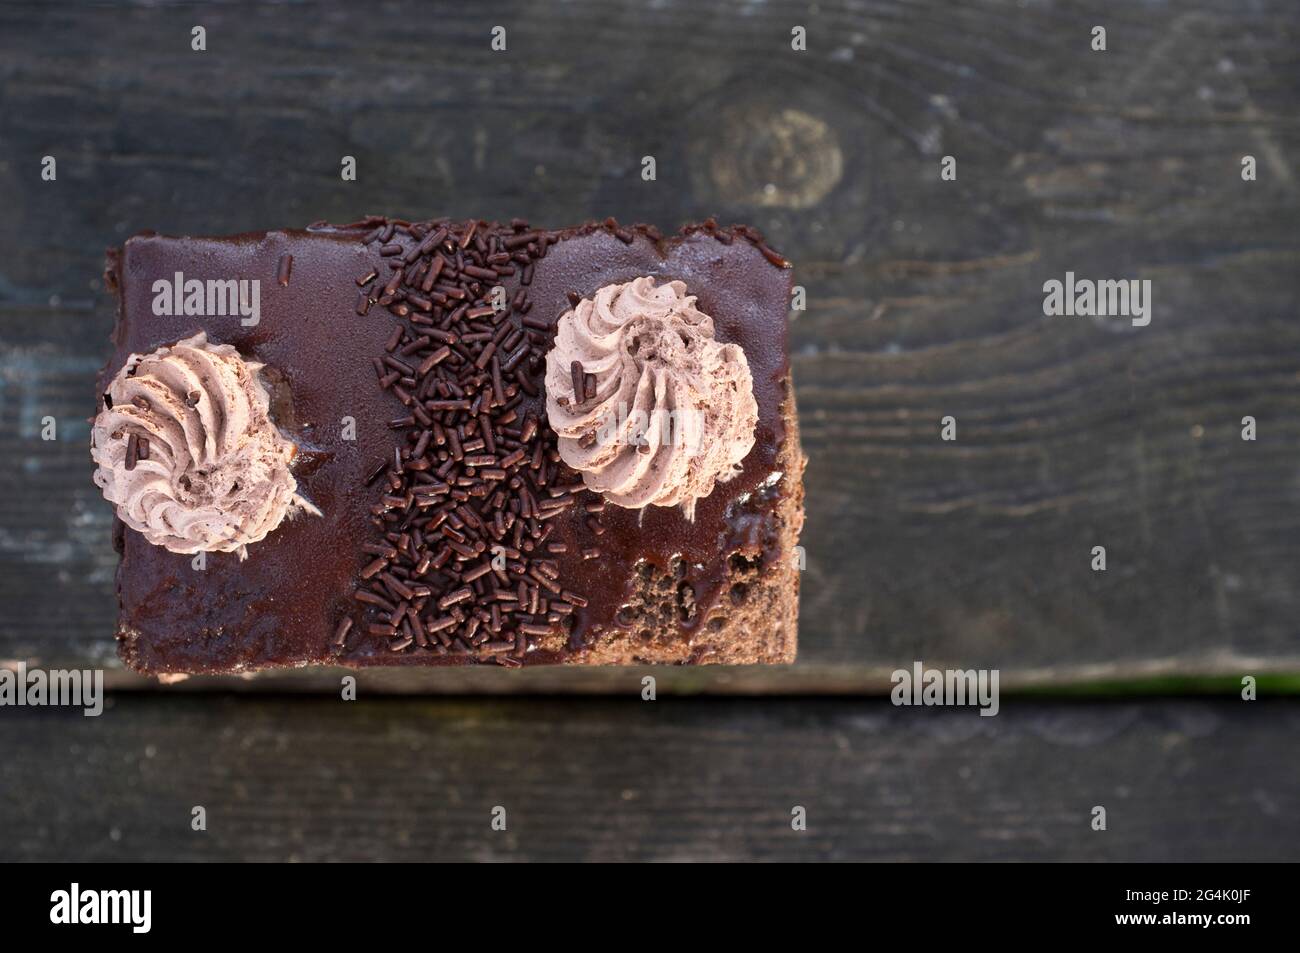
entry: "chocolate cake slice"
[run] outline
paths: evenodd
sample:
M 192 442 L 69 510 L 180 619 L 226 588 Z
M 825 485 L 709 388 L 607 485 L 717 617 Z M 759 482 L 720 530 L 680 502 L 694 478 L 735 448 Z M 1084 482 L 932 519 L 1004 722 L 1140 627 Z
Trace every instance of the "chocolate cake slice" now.
M 140 234 L 109 254 L 106 278 L 119 303 L 113 355 L 101 375 L 92 443 L 96 482 L 116 508 L 120 656 L 145 673 L 222 673 L 301 665 L 783 663 L 795 657 L 803 467 L 787 353 L 789 266 L 753 229 L 705 222 L 666 238 L 652 227 L 597 223 L 557 230 L 478 222 L 372 220 L 212 239 Z

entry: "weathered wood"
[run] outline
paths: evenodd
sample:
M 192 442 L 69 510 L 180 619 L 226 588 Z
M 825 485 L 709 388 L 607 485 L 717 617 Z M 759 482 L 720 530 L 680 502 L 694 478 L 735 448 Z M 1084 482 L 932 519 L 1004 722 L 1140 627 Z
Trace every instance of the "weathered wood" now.
M 997 717 L 980 717 L 973 710 L 901 709 L 882 701 L 635 700 L 458 702 L 449 700 L 238 699 L 214 695 L 186 699 L 125 695 L 99 718 L 46 710 L 9 711 L 0 726 L 0 860 L 340 860 L 526 859 L 571 860 L 869 859 L 876 860 L 1300 860 L 1300 768 L 1288 752 L 1300 724 L 1292 704 L 1265 702 L 1034 703 L 1005 700 Z M 1091 830 L 1092 808 L 1105 806 L 1107 831 Z M 207 831 L 191 830 L 193 807 L 206 808 Z M 505 807 L 507 830 L 491 830 L 491 811 Z M 807 831 L 793 831 L 791 811 L 806 808 Z
M 89 480 L 86 418 L 112 315 L 97 282 L 103 248 L 140 229 L 218 234 L 383 212 L 526 217 L 555 224 L 606 214 L 668 226 L 709 215 L 757 223 L 795 263 L 809 306 L 793 325 L 794 366 L 809 465 L 801 660 L 793 670 L 683 676 L 682 689 L 807 688 L 818 680 L 859 691 L 913 660 L 1000 667 L 1007 678 L 1043 684 L 1146 673 L 1251 673 L 1300 669 L 1300 502 L 1295 473 L 1300 440 L 1300 241 L 1293 155 L 1300 149 L 1293 53 L 1300 31 L 1295 5 L 1206 2 L 1095 11 L 1095 4 L 770 4 L 589 2 L 554 8 L 524 4 L 489 13 L 465 5 L 311 8 L 61 7 L 28 2 L 0 6 L 0 187 L 7 199 L 0 244 L 0 657 L 54 664 L 113 663 L 110 517 Z M 1042 316 L 1042 283 L 1070 271 L 1087 278 L 1150 278 L 1155 306 L 1151 326 Z M 612 686 L 621 676 L 474 674 L 487 688 Z M 507 26 L 509 52 L 491 53 L 488 30 Z M 1088 49 L 1093 23 L 1108 26 L 1108 51 Z M 358 157 L 359 181 L 339 180 L 342 155 Z M 190 52 L 193 23 L 207 27 L 208 52 Z M 40 158 L 58 157 L 58 181 L 40 181 Z M 940 417 L 957 417 L 957 442 L 939 440 Z M 1089 570 L 1092 546 L 1107 547 L 1109 571 Z M 59 441 L 39 440 L 44 415 L 59 419 Z M 808 28 L 808 52 L 789 49 L 794 24 Z M 1241 157 L 1257 157 L 1259 181 L 1241 181 Z M 958 180 L 940 181 L 941 156 L 957 157 Z M 641 156 L 656 156 L 658 181 L 641 181 Z M 1257 442 L 1238 438 L 1244 415 L 1258 418 Z M 456 680 L 439 674 L 417 688 L 455 691 Z M 325 684 L 290 675 L 277 685 Z

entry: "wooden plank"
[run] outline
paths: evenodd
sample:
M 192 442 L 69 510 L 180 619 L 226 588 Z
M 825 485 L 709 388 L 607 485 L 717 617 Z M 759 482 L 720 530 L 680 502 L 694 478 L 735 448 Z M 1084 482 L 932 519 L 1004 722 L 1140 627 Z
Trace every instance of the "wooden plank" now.
M 667 225 L 710 215 L 755 222 L 794 260 L 810 306 L 793 325 L 794 366 L 809 465 L 801 663 L 788 671 L 668 676 L 682 690 L 817 690 L 866 690 L 909 662 L 1001 667 L 1006 678 L 1044 685 L 1115 676 L 1300 670 L 1296 452 L 1300 445 L 1300 237 L 1296 232 L 1297 75 L 1289 66 L 1300 28 L 1294 4 L 1203 2 L 1095 13 L 1088 4 L 798 4 L 586 2 L 546 11 L 523 4 L 494 13 L 402 3 L 371 9 L 91 7 L 19 3 L 0 7 L 1 184 L 9 205 L 0 236 L 0 517 L 0 657 L 52 665 L 115 664 L 109 514 L 90 483 L 86 446 L 92 372 L 104 357 L 112 310 L 97 286 L 103 248 L 139 229 L 215 234 L 385 211 L 530 218 L 553 223 L 606 215 Z M 1042 282 L 1072 272 L 1091 278 L 1150 278 L 1155 306 L 1151 326 L 1042 316 Z M 618 689 L 622 676 L 572 673 L 375 678 L 398 691 Z M 275 687 L 325 687 L 335 674 L 274 677 Z M 394 32 L 426 39 L 429 55 L 400 55 Z M 1089 30 L 1099 18 L 1108 26 L 1108 51 L 1088 50 Z M 509 52 L 489 51 L 488 29 L 507 25 Z M 358 156 L 359 181 L 339 181 L 341 155 Z M 40 156 L 59 158 L 58 181 L 39 181 Z M 195 20 L 208 29 L 208 52 L 188 49 Z M 791 25 L 808 27 L 808 52 L 790 51 Z M 958 441 L 939 441 L 939 419 L 957 417 Z M 1107 546 L 1108 572 L 1089 570 L 1092 546 Z M 941 156 L 958 158 L 957 181 L 939 181 Z M 1242 155 L 1258 158 L 1259 181 L 1240 180 Z M 657 156 L 658 181 L 640 180 L 644 154 Z M 58 441 L 39 440 L 45 415 L 59 419 Z M 1258 441 L 1238 437 L 1244 415 L 1258 418 Z
M 1005 699 L 997 717 L 980 717 L 973 710 L 896 708 L 883 701 L 637 700 L 516 701 L 245 699 L 214 695 L 185 699 L 127 694 L 96 719 L 65 711 L 9 710 L 0 724 L 0 860 L 938 860 L 1300 860 L 1300 768 L 1288 752 L 1300 724 L 1295 705 L 1283 702 L 1121 702 L 1102 705 Z M 1106 807 L 1107 831 L 1091 830 L 1092 808 Z M 807 831 L 791 830 L 794 806 L 807 810 Z M 206 808 L 207 831 L 190 827 L 194 806 Z M 491 830 L 492 809 L 505 807 L 507 830 Z

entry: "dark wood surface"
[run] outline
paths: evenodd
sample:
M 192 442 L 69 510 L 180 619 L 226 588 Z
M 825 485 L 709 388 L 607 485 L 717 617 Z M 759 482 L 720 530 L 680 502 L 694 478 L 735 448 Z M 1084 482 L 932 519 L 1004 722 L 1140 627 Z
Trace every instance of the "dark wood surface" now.
M 0 448 L 8 462 L 0 479 L 0 658 L 114 666 L 110 514 L 89 479 L 86 420 L 112 314 L 99 282 L 103 248 L 138 230 L 216 234 L 384 212 L 512 217 L 555 223 L 608 215 L 671 226 L 710 215 L 756 223 L 795 264 L 809 307 L 793 324 L 794 369 L 809 464 L 800 666 L 749 678 L 806 689 L 824 676 L 867 689 L 910 660 L 1001 667 L 1009 679 L 1042 685 L 1136 674 L 1297 670 L 1300 445 L 1300 240 L 1295 176 L 1298 12 L 1292 4 L 1034 4 L 715 4 L 583 3 L 510 5 L 493 14 L 456 4 L 212 6 L 7 4 L 0 9 L 0 183 L 8 206 L 0 230 Z M 1042 283 L 1069 270 L 1090 277 L 1153 280 L 1151 326 L 1042 316 Z M 495 673 L 481 677 L 492 690 L 557 688 L 556 675 Z M 415 688 L 457 691 L 461 673 L 430 673 Z M 1088 49 L 1093 23 L 1108 25 L 1108 51 Z M 489 29 L 507 26 L 508 52 L 490 52 Z M 1259 181 L 1240 180 L 1241 155 L 1258 157 Z M 343 154 L 358 157 L 358 182 L 339 179 Z M 957 157 L 958 181 L 939 181 L 939 159 Z M 208 52 L 190 51 L 189 29 L 207 27 Z M 939 440 L 940 417 L 957 417 L 958 441 Z M 40 158 L 57 157 L 58 181 L 40 182 Z M 808 52 L 790 50 L 792 25 L 808 28 Z M 40 418 L 58 418 L 59 440 L 39 440 Z M 1092 546 L 1108 548 L 1108 572 L 1090 571 Z M 1238 438 L 1243 415 L 1259 419 L 1257 442 Z M 640 180 L 644 154 L 657 157 L 658 181 Z M 729 675 L 686 676 L 691 691 Z M 580 691 L 592 674 L 560 676 Z M 320 686 L 309 674 L 276 683 Z
M 0 861 L 38 856 L 57 859 L 426 860 L 726 860 L 1296 860 L 1300 854 L 1300 767 L 1290 755 L 1300 724 L 1294 705 L 1264 702 L 1007 703 L 993 719 L 967 711 L 895 708 L 884 701 L 802 700 L 363 700 L 352 703 L 323 698 L 156 697 L 127 693 L 99 718 L 27 710 L 0 723 Z M 207 831 L 191 830 L 193 807 L 205 807 Z M 1106 808 L 1106 831 L 1090 826 L 1095 805 Z M 790 827 L 795 806 L 806 808 L 807 830 Z M 496 806 L 506 808 L 506 831 L 490 827 Z
M 154 688 L 116 663 L 110 512 L 89 480 L 88 417 L 112 319 L 99 279 L 104 249 L 139 230 L 216 235 L 384 213 L 525 218 L 552 225 L 608 215 L 668 227 L 709 216 L 756 224 L 794 263 L 809 306 L 792 324 L 793 363 L 808 467 L 800 662 L 788 669 L 659 672 L 661 694 L 850 695 L 881 692 L 892 669 L 912 664 L 999 667 L 1006 687 L 1058 690 L 1104 682 L 1214 675 L 1229 693 L 1242 673 L 1273 677 L 1278 690 L 1300 669 L 1300 347 L 1297 183 L 1300 9 L 1284 0 L 1173 3 L 642 3 L 587 0 L 559 5 L 438 3 L 217 5 L 4 3 L 0 17 L 0 663 L 106 667 L 113 687 Z M 898 710 L 864 699 L 366 701 L 202 695 L 203 688 L 337 690 L 339 672 L 288 672 L 246 681 L 184 683 L 185 698 L 118 694 L 106 716 L 0 710 L 0 856 L 80 858 L 858 858 L 1296 859 L 1296 712 L 1282 703 L 1117 701 L 1095 705 L 1020 700 L 997 717 Z M 638 671 L 366 673 L 362 698 L 380 692 L 636 694 Z M 1153 281 L 1151 326 L 1042 316 L 1042 283 L 1065 275 Z M 508 804 L 512 829 L 493 836 L 486 812 Z M 209 805 L 209 833 L 189 833 L 189 807 Z M 1110 805 L 1110 832 L 1089 831 L 1088 810 Z M 809 832 L 788 830 L 793 803 L 809 804 Z M 508 53 L 489 51 L 492 25 L 508 27 Z M 341 156 L 357 156 L 359 180 L 339 180 Z M 1093 25 L 1108 27 L 1108 51 L 1088 49 Z M 939 440 L 940 417 L 957 417 L 958 441 Z M 1089 570 L 1092 546 L 1108 548 L 1108 572 Z M 190 51 L 192 25 L 207 27 L 208 52 Z M 41 156 L 57 157 L 58 181 L 40 181 Z M 808 51 L 790 51 L 792 26 L 808 28 Z M 1257 157 L 1258 181 L 1241 181 L 1241 156 Z M 1258 418 L 1259 440 L 1238 438 L 1244 415 Z M 956 182 L 939 180 L 942 156 L 958 159 Z M 59 440 L 39 439 L 44 416 L 58 418 Z M 657 157 L 657 182 L 639 178 L 645 154 Z

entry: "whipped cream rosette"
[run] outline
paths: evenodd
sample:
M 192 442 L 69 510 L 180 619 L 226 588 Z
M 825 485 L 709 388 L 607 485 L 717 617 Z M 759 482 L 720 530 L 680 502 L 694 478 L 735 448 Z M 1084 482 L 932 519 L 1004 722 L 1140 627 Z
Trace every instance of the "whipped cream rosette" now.
M 562 316 L 546 364 L 547 412 L 564 461 L 582 474 L 585 484 L 615 504 L 630 508 L 680 506 L 688 519 L 693 520 L 696 501 L 739 472 L 741 462 L 753 446 L 758 413 L 748 361 L 740 346 L 716 341 L 712 319 L 696 307 L 696 299 L 679 280 L 657 285 L 652 277 L 640 277 L 626 283 L 606 285 Z
M 111 383 L 92 429 L 92 457 L 97 465 L 93 478 L 125 524 L 154 544 L 179 553 L 206 551 L 239 552 L 243 559 L 247 546 L 265 538 L 295 508 L 319 512 L 299 495 L 290 467 L 296 448 L 270 419 L 268 393 L 259 376 L 260 364 L 245 361 L 233 346 L 209 344 L 202 332 L 146 355 L 133 354 Z

